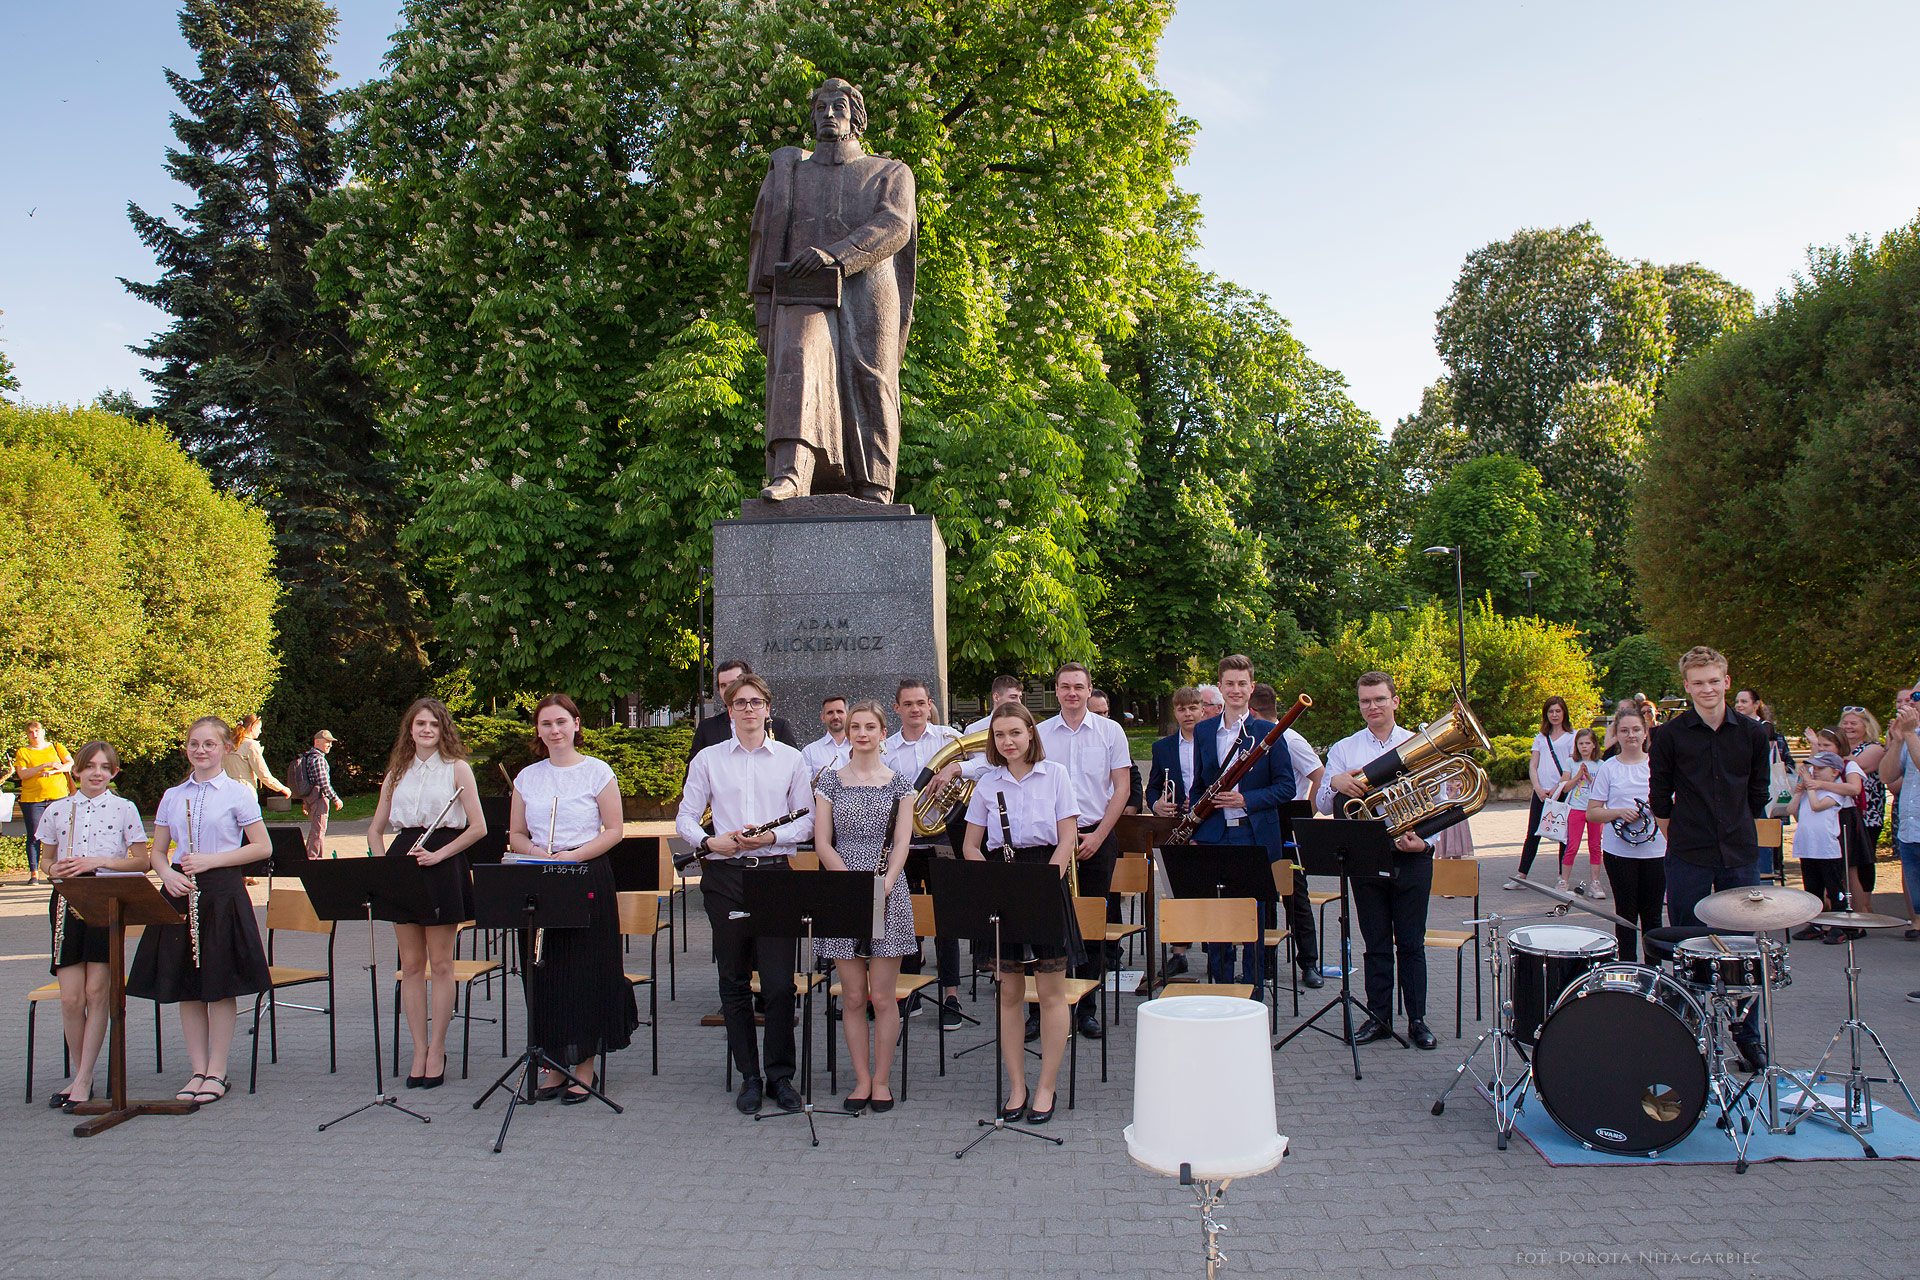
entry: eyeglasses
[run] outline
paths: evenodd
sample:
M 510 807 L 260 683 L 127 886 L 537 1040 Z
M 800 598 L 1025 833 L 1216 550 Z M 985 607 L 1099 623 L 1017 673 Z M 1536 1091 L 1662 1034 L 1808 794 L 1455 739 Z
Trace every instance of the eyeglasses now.
M 1383 697 L 1359 699 L 1359 706 L 1363 708 L 1388 706 L 1394 701 L 1394 695 Z
M 765 709 L 768 705 L 766 700 L 759 698 L 737 698 L 730 705 L 735 709 L 751 711 Z

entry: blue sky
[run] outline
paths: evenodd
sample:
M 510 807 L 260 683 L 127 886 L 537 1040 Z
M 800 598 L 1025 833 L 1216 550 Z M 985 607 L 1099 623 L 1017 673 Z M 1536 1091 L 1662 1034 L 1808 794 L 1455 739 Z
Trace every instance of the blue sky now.
M 1911 59 L 1920 42 L 1920 5 L 1909 3 L 1452 3 L 1299 3 L 1186 0 L 1162 45 L 1161 79 L 1202 127 L 1183 184 L 1199 194 L 1206 220 L 1202 260 L 1209 269 L 1269 296 L 1320 361 L 1346 373 L 1356 401 L 1390 428 L 1441 370 L 1432 348 L 1432 321 L 1468 251 L 1522 228 L 1592 220 L 1616 252 L 1661 263 L 1699 261 L 1767 298 L 1790 282 L 1810 247 L 1907 223 L 1920 207 L 1920 83 Z M 124 217 L 128 199 L 160 212 L 182 197 L 160 170 L 174 102 L 159 69 L 193 69 L 171 5 L 159 0 L 0 1 L 0 333 L 30 401 L 83 402 L 107 386 L 148 394 L 127 344 L 146 340 L 163 318 L 122 291 L 115 277 L 152 280 L 158 272 Z M 334 65 L 347 83 L 374 75 L 399 11 L 395 0 L 343 0 Z

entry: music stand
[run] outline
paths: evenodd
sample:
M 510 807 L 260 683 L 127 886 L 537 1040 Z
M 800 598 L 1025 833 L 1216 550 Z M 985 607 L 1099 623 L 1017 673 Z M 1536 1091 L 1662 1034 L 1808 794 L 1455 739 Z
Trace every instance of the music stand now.
M 478 927 L 520 932 L 522 946 L 532 948 L 521 958 L 526 1002 L 527 1047 L 471 1106 L 476 1110 L 518 1070 L 520 1077 L 514 1088 L 493 1151 L 500 1153 L 517 1105 L 536 1105 L 537 1070 L 553 1070 L 571 1085 L 579 1085 L 618 1114 L 625 1110 L 606 1096 L 597 1084 L 579 1081 L 568 1067 L 555 1062 L 537 1042 L 533 970 L 543 963 L 532 954 L 541 948 L 537 934 L 544 929 L 579 929 L 589 926 L 591 915 L 591 870 L 582 862 L 526 862 L 473 868 L 475 920 Z
M 1346 1042 L 1352 1055 L 1355 1081 L 1362 1079 L 1357 1045 L 1354 1041 L 1353 1011 L 1357 1009 L 1365 1016 L 1369 1011 L 1351 993 L 1352 956 L 1349 884 L 1353 880 L 1391 880 L 1397 852 L 1382 820 L 1303 821 L 1295 826 L 1295 838 L 1306 873 L 1338 876 L 1340 880 L 1341 992 L 1275 1044 L 1276 1052 L 1308 1028 Z M 1339 1035 L 1318 1025 L 1319 1019 L 1336 1008 L 1341 1009 L 1344 1032 Z M 1406 1048 L 1407 1039 L 1389 1028 L 1389 1034 Z
M 271 851 L 267 863 L 267 876 L 295 874 L 294 870 L 308 858 L 304 832 L 299 826 L 276 825 L 267 827 Z
M 662 838 L 658 836 L 625 836 L 605 855 L 615 876 L 616 892 L 657 893 L 660 887 L 659 873 Z
M 1279 896 L 1271 862 L 1264 844 L 1191 844 L 1161 849 L 1161 860 L 1171 888 L 1177 898 L 1250 898 L 1267 905 L 1278 904 Z M 1266 975 L 1264 971 L 1265 941 L 1255 944 L 1255 992 L 1264 991 Z
M 380 1037 L 379 992 L 380 988 L 374 920 L 430 918 L 434 910 L 419 864 L 410 858 L 305 859 L 296 870 L 317 916 L 323 920 L 365 919 L 369 932 L 369 976 L 372 995 L 372 1022 L 376 1085 L 373 1100 L 317 1127 L 322 1131 L 348 1118 L 375 1107 L 389 1108 L 430 1124 L 430 1118 L 401 1105 L 396 1096 L 385 1092 Z
M 802 938 L 807 958 L 811 959 L 815 936 L 868 938 L 872 931 L 876 876 L 870 872 L 819 870 L 799 871 L 755 868 L 742 871 L 743 900 L 754 937 Z M 813 1118 L 817 1114 L 853 1117 L 855 1112 L 814 1106 L 812 1079 L 812 982 L 807 982 L 803 998 L 802 1017 L 803 1105 L 798 1112 L 755 1113 L 754 1121 L 804 1114 L 808 1122 L 813 1147 L 820 1141 Z
M 90 1137 L 140 1114 L 179 1115 L 197 1112 L 199 1103 L 173 1100 L 129 1100 L 126 1095 L 125 980 L 124 930 L 128 924 L 148 926 L 181 925 L 183 918 L 144 875 L 110 875 L 81 877 L 54 883 L 55 889 L 87 924 L 109 930 L 109 1097 L 73 1105 L 72 1113 L 91 1117 L 73 1128 L 75 1137 Z
M 998 960 L 1005 942 L 1062 946 L 1066 940 L 1066 904 L 1060 889 L 1060 872 L 1049 863 L 1009 863 L 1002 861 L 938 860 L 931 870 L 937 920 L 968 937 L 992 936 L 996 986 L 1007 979 L 1000 972 Z M 986 1130 L 954 1153 L 958 1160 L 995 1132 L 1014 1132 L 1062 1146 L 1065 1140 L 1009 1124 L 1001 1115 L 1004 1098 L 1004 1063 L 1002 1025 L 996 993 L 995 1017 L 995 1095 L 992 1118 L 976 1122 Z

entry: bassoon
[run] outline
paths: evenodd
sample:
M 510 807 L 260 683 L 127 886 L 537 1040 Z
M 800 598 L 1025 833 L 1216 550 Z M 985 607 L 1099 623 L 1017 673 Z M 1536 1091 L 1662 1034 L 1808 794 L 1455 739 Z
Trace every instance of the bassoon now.
M 1200 795 L 1194 799 L 1187 813 L 1170 834 L 1161 841 L 1162 847 L 1190 844 L 1197 829 L 1217 808 L 1214 798 L 1218 793 L 1235 789 L 1240 781 L 1280 740 L 1285 731 L 1302 712 L 1313 705 L 1312 698 L 1302 693 L 1269 732 L 1249 749 L 1234 758 L 1215 781 Z

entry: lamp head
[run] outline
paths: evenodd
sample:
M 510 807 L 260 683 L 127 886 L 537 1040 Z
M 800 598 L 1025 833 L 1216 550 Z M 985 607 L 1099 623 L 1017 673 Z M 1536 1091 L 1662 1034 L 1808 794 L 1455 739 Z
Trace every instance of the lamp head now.
M 1456 548 L 1452 546 L 1434 546 L 1424 549 L 1423 554 L 1431 556 L 1444 556 L 1454 554 Z

